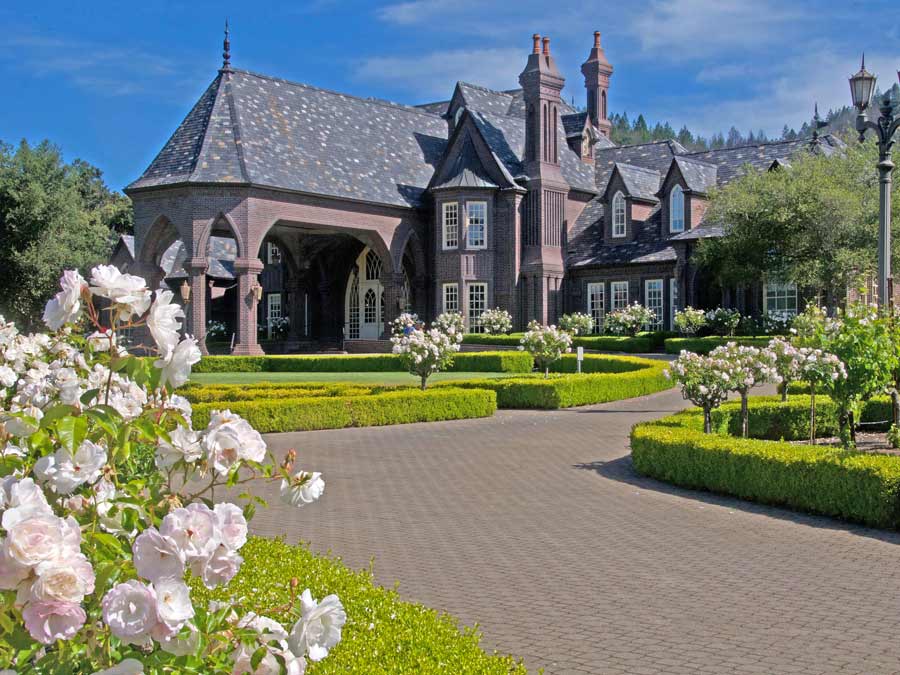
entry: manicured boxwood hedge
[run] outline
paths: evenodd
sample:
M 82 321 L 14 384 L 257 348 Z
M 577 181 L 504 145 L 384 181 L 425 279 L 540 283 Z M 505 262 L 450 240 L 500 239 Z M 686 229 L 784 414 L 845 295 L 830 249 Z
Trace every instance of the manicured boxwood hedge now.
M 671 383 L 663 374 L 666 363 L 631 357 L 588 356 L 585 360 L 585 372 L 581 374 L 553 373 L 546 379 L 540 374 L 520 377 L 483 380 L 471 380 L 453 381 L 445 386 L 485 389 L 496 391 L 498 408 L 537 409 L 554 409 L 601 403 L 654 393 L 671 387 Z M 559 362 L 559 368 L 572 373 L 574 357 Z M 587 368 L 596 368 L 593 372 Z
M 340 560 L 313 554 L 305 546 L 291 546 L 281 541 L 251 537 L 241 550 L 244 562 L 239 573 L 228 586 L 211 591 L 195 580 L 192 584 L 194 602 L 206 603 L 210 600 L 230 601 L 234 598 L 253 597 L 255 607 L 284 608 L 289 607 L 291 578 L 298 578 L 300 589 L 310 588 L 312 595 L 319 599 L 333 592 L 339 596 L 347 615 L 341 642 L 323 661 L 308 664 L 307 675 L 369 675 L 377 673 L 442 673 L 457 675 L 526 675 L 525 667 L 510 657 L 488 654 L 479 645 L 481 635 L 476 629 L 460 628 L 454 618 L 418 604 L 402 601 L 397 591 L 375 586 L 370 571 L 353 571 L 344 566 Z M 293 616 L 282 609 L 271 612 L 271 617 L 286 624 Z
M 262 433 L 317 430 L 472 418 L 491 416 L 497 408 L 495 392 L 484 389 L 467 389 L 443 387 L 424 391 L 408 388 L 399 388 L 381 392 L 361 395 L 312 396 L 283 398 L 279 396 L 250 400 L 234 400 L 222 399 L 193 405 L 193 418 L 195 426 L 206 426 L 212 410 L 227 408 L 246 419 L 253 427 Z
M 251 384 L 233 384 L 193 385 L 179 390 L 192 404 L 197 403 L 224 401 L 250 401 L 260 399 L 353 396 L 362 396 L 389 390 L 385 387 L 358 386 L 342 384 L 325 384 L 316 388 L 315 383 L 300 383 L 260 382 Z
M 694 410 L 653 422 L 636 425 L 631 433 L 631 448 L 634 467 L 638 473 L 681 486 L 732 495 L 748 500 L 833 516 L 878 527 L 897 528 L 900 524 L 900 457 L 894 456 L 840 451 L 830 447 L 791 444 L 786 441 L 746 439 L 716 433 L 704 435 L 700 415 Z M 770 400 L 750 408 L 751 430 L 770 435 L 780 433 L 802 436 L 803 424 L 800 420 L 803 400 L 785 407 L 780 421 L 761 421 L 768 414 L 776 417 L 774 401 Z M 719 414 L 718 427 L 733 427 L 731 409 Z M 865 415 L 877 415 L 881 401 L 875 401 Z
M 585 349 L 600 351 L 634 353 L 648 353 L 661 350 L 666 339 L 675 336 L 675 333 L 663 331 L 643 332 L 634 337 L 606 335 L 593 335 L 573 338 L 573 347 L 581 346 Z M 524 333 L 513 333 L 508 335 L 468 334 L 464 336 L 464 344 L 518 346 Z
M 361 355 L 298 355 L 232 356 L 205 356 L 193 369 L 193 373 L 238 372 L 395 372 L 404 370 L 398 357 L 390 354 Z M 453 366 L 448 370 L 458 372 L 530 372 L 533 368 L 533 362 L 527 353 L 515 351 L 459 353 L 455 356 Z
M 707 354 L 714 349 L 729 342 L 735 342 L 743 346 L 765 347 L 774 336 L 757 336 L 753 337 L 739 336 L 729 337 L 715 336 L 689 338 L 677 337 L 669 338 L 664 341 L 665 352 L 671 354 L 678 354 L 683 350 L 700 354 Z

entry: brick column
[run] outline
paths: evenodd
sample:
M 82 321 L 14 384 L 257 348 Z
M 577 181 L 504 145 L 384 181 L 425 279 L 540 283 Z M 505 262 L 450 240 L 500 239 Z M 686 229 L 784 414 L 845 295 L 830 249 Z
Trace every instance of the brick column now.
M 207 296 L 206 279 L 206 273 L 208 266 L 208 259 L 197 257 L 185 260 L 184 267 L 189 275 L 189 282 L 191 290 L 189 304 L 184 308 L 186 313 L 185 332 L 194 336 L 198 341 L 202 355 L 208 354 L 205 342 L 206 332 L 206 300 Z
M 385 304 L 384 316 L 382 317 L 383 323 L 382 339 L 388 339 L 390 336 L 390 323 L 397 318 L 401 312 L 399 304 L 403 292 L 404 278 L 403 273 L 394 273 L 392 274 L 383 274 L 380 280 L 383 287 Z
M 260 355 L 265 354 L 257 341 L 257 301 L 254 289 L 258 282 L 257 278 L 264 268 L 263 263 L 257 258 L 237 258 L 234 262 L 234 269 L 238 277 L 237 318 L 238 340 L 232 353 L 236 355 Z

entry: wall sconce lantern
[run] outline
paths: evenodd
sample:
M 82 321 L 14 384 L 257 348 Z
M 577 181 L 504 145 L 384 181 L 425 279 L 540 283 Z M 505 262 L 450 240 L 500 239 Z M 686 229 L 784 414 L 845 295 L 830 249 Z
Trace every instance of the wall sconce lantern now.
M 407 307 L 407 303 L 408 299 L 406 296 L 400 296 L 397 301 L 398 309 L 403 310 Z
M 259 302 L 262 300 L 263 294 L 263 287 L 258 283 L 253 286 L 252 291 L 256 301 Z
M 180 295 L 182 300 L 184 304 L 188 304 L 190 301 L 191 287 L 187 280 L 184 280 L 180 287 Z

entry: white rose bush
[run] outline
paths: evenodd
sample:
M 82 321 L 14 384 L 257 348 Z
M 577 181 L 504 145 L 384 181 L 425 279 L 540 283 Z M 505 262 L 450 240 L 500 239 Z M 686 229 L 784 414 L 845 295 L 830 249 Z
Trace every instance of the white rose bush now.
M 594 320 L 590 315 L 579 312 L 575 312 L 570 314 L 565 314 L 559 318 L 559 327 L 563 330 L 575 336 L 584 335 L 588 335 L 594 330 Z
M 609 313 L 605 317 L 605 327 L 608 332 L 615 335 L 621 335 L 634 336 L 646 325 L 652 324 L 656 320 L 656 316 L 654 312 L 648 308 L 636 302 L 626 307 Z
M 682 310 L 676 311 L 674 317 L 674 325 L 680 334 L 687 336 L 693 336 L 702 328 L 706 325 L 706 314 L 703 310 L 697 309 L 687 306 Z
M 418 326 L 420 322 L 417 314 L 404 312 L 391 322 L 391 334 L 395 337 L 401 337 L 408 334 Z
M 521 344 L 519 350 L 528 351 L 533 357 L 538 370 L 543 371 L 545 379 L 549 377 L 549 366 L 561 358 L 563 354 L 571 352 L 572 337 L 569 333 L 554 326 L 542 326 L 533 320 L 528 326 L 528 330 L 520 340 Z
M 499 308 L 484 310 L 479 318 L 480 323 L 487 334 L 504 334 L 509 333 L 512 329 L 512 316 L 508 311 Z
M 448 333 L 434 327 L 427 330 L 420 328 L 416 328 L 403 335 L 395 336 L 391 338 L 393 346 L 392 352 L 400 357 L 403 364 L 409 373 L 419 377 L 421 390 L 425 390 L 427 386 L 427 381 L 430 376 L 450 366 L 454 356 L 460 349 L 462 338 L 462 332 Z
M 683 350 L 664 373 L 682 387 L 682 396 L 703 409 L 704 433 L 712 433 L 711 411 L 719 406 L 726 400 L 731 384 L 730 364 L 726 361 Z
M 278 465 L 259 433 L 243 419 L 227 410 L 213 412 L 205 429 L 192 429 L 190 403 L 173 391 L 187 380 L 200 355 L 195 338 L 181 334 L 182 310 L 168 290 L 151 291 L 142 279 L 102 264 L 94 269 L 88 281 L 72 270 L 63 274 L 60 292 L 47 304 L 43 319 L 52 333 L 24 335 L 0 317 L 0 636 L 0 671 L 24 673 L 235 673 L 303 675 L 307 661 L 322 660 L 339 641 L 346 616 L 339 599 L 332 595 L 318 601 L 292 581 L 289 607 L 254 607 L 251 600 L 235 599 L 226 606 L 193 604 L 190 584 L 226 589 L 242 566 L 241 549 L 247 540 L 247 523 L 262 500 L 245 491 L 232 504 L 215 497 L 236 494 L 249 480 L 280 481 L 282 500 L 296 507 L 320 498 L 325 484 L 319 472 L 294 471 L 295 452 Z M 154 358 L 130 355 L 119 339 L 120 330 L 141 328 L 152 338 Z M 285 627 L 264 615 L 277 612 L 295 622 Z M 90 336 L 82 338 L 77 326 L 89 325 Z
M 726 390 L 738 393 L 741 399 L 741 407 L 742 437 L 747 438 L 749 434 L 749 392 L 755 386 L 769 382 L 780 383 L 780 377 L 777 371 L 775 355 L 767 349 L 761 349 L 740 345 L 734 342 L 728 343 L 711 351 L 708 357 L 712 362 L 720 365 L 728 380 Z

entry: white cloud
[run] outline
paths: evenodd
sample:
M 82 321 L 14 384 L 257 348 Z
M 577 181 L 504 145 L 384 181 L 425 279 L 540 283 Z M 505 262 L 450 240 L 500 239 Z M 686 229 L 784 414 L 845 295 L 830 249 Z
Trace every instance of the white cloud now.
M 420 56 L 400 57 L 381 56 L 368 58 L 360 63 L 353 74 L 357 79 L 383 84 L 411 95 L 448 99 L 457 80 L 462 80 L 501 90 L 517 86 L 517 77 L 524 64 L 522 49 L 489 48 L 485 49 L 466 49 L 438 51 Z
M 475 0 L 409 0 L 411 1 L 390 4 L 376 10 L 376 14 L 381 20 L 400 25 L 410 25 L 426 23 L 440 17 L 465 13 L 483 3 L 479 3 Z

